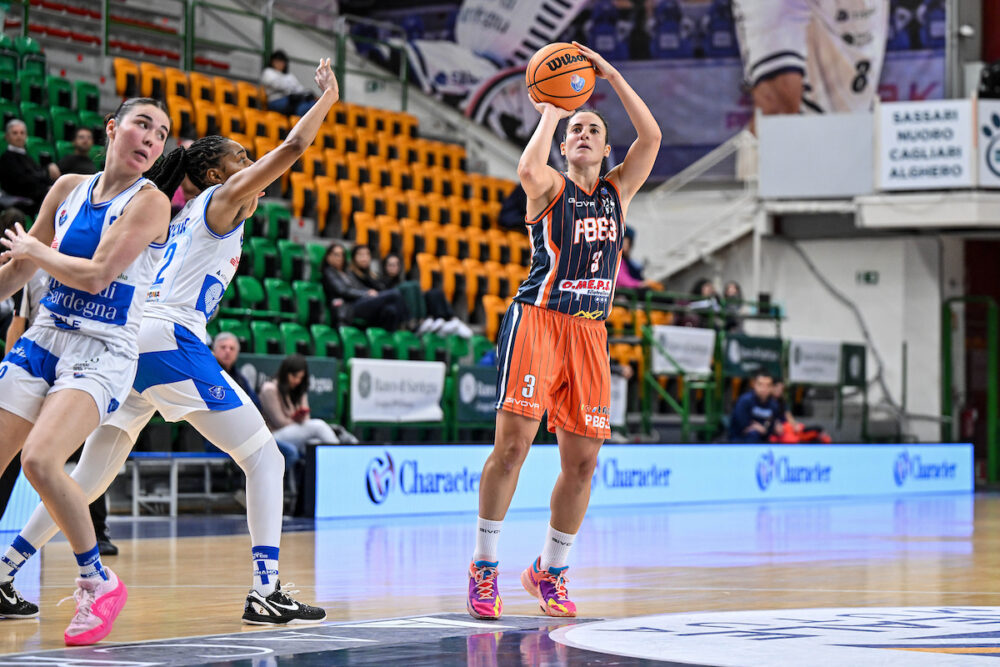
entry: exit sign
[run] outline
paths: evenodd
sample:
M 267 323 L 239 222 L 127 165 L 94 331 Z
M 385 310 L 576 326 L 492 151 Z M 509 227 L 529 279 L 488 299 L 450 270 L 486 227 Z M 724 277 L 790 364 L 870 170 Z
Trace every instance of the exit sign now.
M 863 285 L 877 285 L 879 282 L 879 271 L 869 270 L 867 271 L 856 271 L 856 283 Z

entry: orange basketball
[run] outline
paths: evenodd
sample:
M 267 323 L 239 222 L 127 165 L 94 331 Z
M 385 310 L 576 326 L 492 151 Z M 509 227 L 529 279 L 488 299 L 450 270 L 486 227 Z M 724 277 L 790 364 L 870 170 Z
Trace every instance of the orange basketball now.
M 542 48 L 533 55 L 527 66 L 526 79 L 529 95 L 535 102 L 547 102 L 567 110 L 575 110 L 585 103 L 593 91 L 595 83 L 595 71 L 588 58 L 582 55 L 578 48 L 568 43 L 553 43 Z

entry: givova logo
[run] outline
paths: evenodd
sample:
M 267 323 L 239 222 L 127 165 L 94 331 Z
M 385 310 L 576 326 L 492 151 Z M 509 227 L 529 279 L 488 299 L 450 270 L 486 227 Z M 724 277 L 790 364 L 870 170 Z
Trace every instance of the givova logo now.
M 896 458 L 893 469 L 894 480 L 897 486 L 902 486 L 910 479 L 917 481 L 922 481 L 942 479 L 955 479 L 957 472 L 957 464 L 946 460 L 940 462 L 924 463 L 919 455 L 915 454 L 911 455 L 908 450 L 904 450 Z
M 764 491 L 774 484 L 830 483 L 831 479 L 832 467 L 819 462 L 811 465 L 794 465 L 788 456 L 775 456 L 772 450 L 768 450 L 758 459 L 756 467 L 756 477 L 759 488 Z
M 384 455 L 376 456 L 369 462 L 366 472 L 366 490 L 371 501 L 376 504 L 381 504 L 386 498 L 391 489 L 395 475 L 394 463 L 390 454 L 386 451 Z

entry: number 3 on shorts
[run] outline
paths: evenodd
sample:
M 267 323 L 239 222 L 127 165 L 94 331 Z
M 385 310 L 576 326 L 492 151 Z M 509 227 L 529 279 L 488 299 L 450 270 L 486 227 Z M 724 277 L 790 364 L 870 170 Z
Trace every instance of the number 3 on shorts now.
M 524 382 L 527 386 L 521 389 L 521 393 L 524 398 L 529 399 L 533 397 L 535 389 L 536 377 L 531 374 L 526 374 L 524 377 Z

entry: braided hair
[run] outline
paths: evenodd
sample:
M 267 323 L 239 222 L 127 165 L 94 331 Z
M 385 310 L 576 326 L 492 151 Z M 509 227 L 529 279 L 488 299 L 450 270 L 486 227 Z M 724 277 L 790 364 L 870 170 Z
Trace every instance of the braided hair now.
M 187 148 L 179 147 L 162 157 L 144 176 L 150 180 L 162 191 L 169 195 L 173 195 L 186 175 L 200 192 L 210 187 L 206 180 L 208 169 L 220 167 L 220 160 L 227 151 L 231 139 L 217 135 L 211 135 L 196 140 Z

